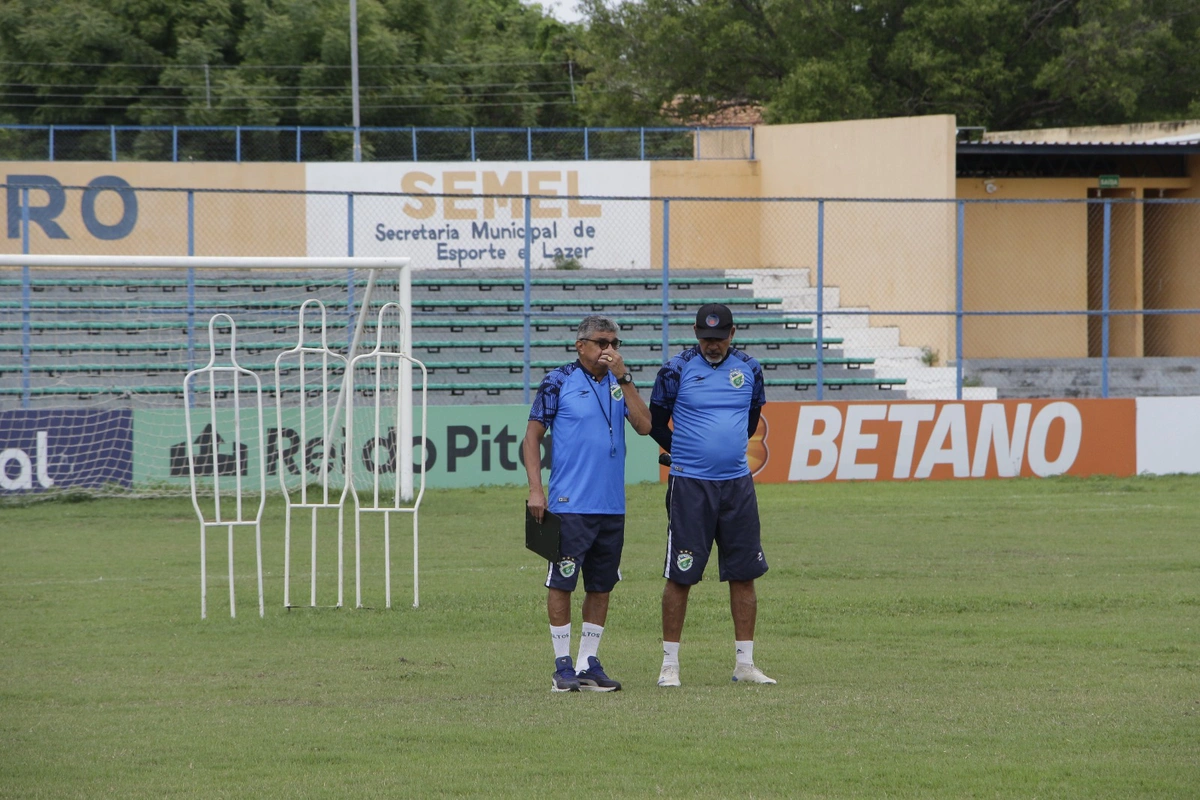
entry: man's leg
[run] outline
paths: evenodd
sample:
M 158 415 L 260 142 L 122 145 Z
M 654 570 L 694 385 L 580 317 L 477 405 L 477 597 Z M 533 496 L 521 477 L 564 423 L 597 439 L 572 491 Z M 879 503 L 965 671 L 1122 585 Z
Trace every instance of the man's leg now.
M 548 591 L 547 600 L 547 609 L 554 652 L 556 669 L 552 689 L 557 692 L 572 691 L 576 692 L 580 690 L 570 658 L 571 634 L 571 592 L 551 587 Z
M 598 655 L 598 648 L 603 631 L 609 604 L 609 592 L 586 592 L 582 607 L 582 615 L 583 621 L 578 656 L 576 663 L 577 667 L 580 671 L 587 670 L 589 666 L 588 658 Z
M 735 668 L 732 679 L 736 682 L 767 684 L 773 684 L 777 682 L 764 674 L 753 664 L 753 655 L 757 602 L 754 580 L 744 581 L 734 581 L 729 581 L 731 614 L 733 619 L 735 636 Z
M 662 600 L 663 660 L 657 685 L 664 687 L 680 686 L 678 654 L 690 589 L 690 585 L 683 585 L 669 579 L 665 583 Z
M 571 621 L 571 593 L 562 589 L 548 588 L 547 605 L 549 624 L 556 627 L 565 625 L 569 626 Z
M 731 581 L 729 583 L 731 613 L 733 618 L 735 639 L 741 641 L 753 640 L 755 631 L 757 603 L 755 585 L 754 580 L 744 581 Z
M 662 600 L 662 629 L 664 642 L 680 642 L 687 608 L 690 586 L 678 583 L 668 579 L 665 584 Z
M 582 691 L 612 692 L 621 690 L 621 683 L 609 677 L 599 662 L 597 654 L 608 610 L 609 592 L 587 592 L 585 596 L 583 607 L 583 622 L 579 649 L 577 677 Z

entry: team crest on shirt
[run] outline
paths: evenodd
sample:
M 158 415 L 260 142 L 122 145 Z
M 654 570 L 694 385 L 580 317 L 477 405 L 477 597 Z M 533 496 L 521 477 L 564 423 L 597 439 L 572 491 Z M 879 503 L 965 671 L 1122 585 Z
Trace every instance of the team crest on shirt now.
M 616 383 L 612 383 L 610 386 L 610 394 L 613 400 L 621 401 L 623 397 L 623 391 L 620 385 Z
M 733 388 L 738 389 L 742 388 L 745 383 L 745 375 L 740 369 L 731 369 L 728 375 L 729 382 Z
M 693 566 L 694 560 L 693 554 L 687 551 L 682 551 L 678 553 L 676 560 L 677 566 L 680 571 L 686 572 Z
M 565 558 L 558 563 L 558 569 L 563 578 L 570 578 L 576 572 L 576 564 L 574 560 L 569 558 Z

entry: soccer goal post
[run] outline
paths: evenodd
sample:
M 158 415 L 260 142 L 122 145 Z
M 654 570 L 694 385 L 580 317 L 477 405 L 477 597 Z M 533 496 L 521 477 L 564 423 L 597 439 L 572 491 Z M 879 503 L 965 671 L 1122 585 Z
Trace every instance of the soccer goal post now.
M 307 395 L 303 382 L 288 374 L 274 387 L 273 360 L 304 336 L 301 305 L 317 298 L 329 309 L 330 347 L 352 360 L 366 342 L 390 341 L 396 351 L 411 352 L 411 281 L 408 257 L 247 257 L 43 255 L 0 255 L 0 452 L 0 495 L 80 491 L 97 495 L 142 496 L 189 493 L 183 402 L 204 403 L 231 387 L 215 386 L 204 392 L 184 392 L 184 377 L 209 361 L 208 322 L 221 313 L 236 321 L 239 364 L 262 378 L 269 396 L 278 391 L 283 403 L 302 408 Z M 402 363 L 395 400 L 399 407 L 395 466 L 406 497 L 413 492 L 413 460 L 404 444 L 413 442 L 412 369 Z M 269 472 L 267 486 L 279 486 L 276 470 L 289 470 L 301 481 L 314 460 L 302 441 L 287 451 L 289 460 L 281 461 L 273 439 L 251 466 Z M 376 310 L 392 301 L 406 310 L 387 331 L 377 331 Z M 215 469 L 242 469 L 239 453 L 213 452 Z M 348 469 L 353 447 L 348 442 L 337 456 Z M 208 440 L 215 449 L 223 446 L 219 431 L 211 431 Z M 338 392 L 357 391 L 352 380 L 342 381 Z M 349 398 L 341 394 L 335 402 L 343 415 Z M 272 430 L 269 436 L 296 435 L 294 431 Z

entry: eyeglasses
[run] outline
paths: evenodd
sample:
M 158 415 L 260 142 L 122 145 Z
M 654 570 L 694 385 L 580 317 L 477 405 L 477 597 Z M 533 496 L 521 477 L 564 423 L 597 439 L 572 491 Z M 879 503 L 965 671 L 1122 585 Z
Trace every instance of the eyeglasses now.
M 595 343 L 602 350 L 610 347 L 614 349 L 619 349 L 622 343 L 620 339 L 598 339 L 583 337 L 581 340 Z

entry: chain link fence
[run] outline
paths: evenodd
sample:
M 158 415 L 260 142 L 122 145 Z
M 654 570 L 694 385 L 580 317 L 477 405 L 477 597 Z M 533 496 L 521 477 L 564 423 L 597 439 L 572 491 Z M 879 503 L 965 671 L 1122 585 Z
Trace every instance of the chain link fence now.
M 410 256 L 415 267 L 412 291 L 413 353 L 428 365 L 433 404 L 525 403 L 545 371 L 574 359 L 574 328 L 584 314 L 607 314 L 621 324 L 626 359 L 646 385 L 665 358 L 689 345 L 696 308 L 707 302 L 724 302 L 734 310 L 740 346 L 764 364 L 771 397 L 783 400 L 1179 395 L 1196 393 L 1200 336 L 1197 201 L 1177 199 L 1058 201 L 954 201 L 705 199 L 147 189 L 124 185 L 44 186 L 11 180 L 3 189 L 9 254 L 261 256 Z M 214 313 L 230 313 L 259 366 L 298 342 L 300 305 L 318 298 L 330 309 L 331 341 L 345 350 L 360 314 L 372 333 L 375 308 L 396 296 L 385 275 L 369 308 L 361 305 L 367 275 L 288 272 L 253 276 L 183 270 L 150 275 L 22 268 L 0 268 L 0 410 L 71 405 L 162 407 L 178 402 L 182 377 L 206 357 L 206 324 Z

